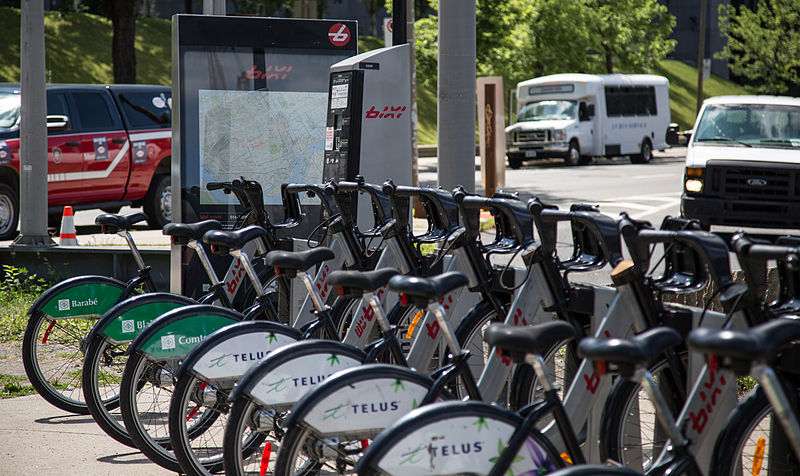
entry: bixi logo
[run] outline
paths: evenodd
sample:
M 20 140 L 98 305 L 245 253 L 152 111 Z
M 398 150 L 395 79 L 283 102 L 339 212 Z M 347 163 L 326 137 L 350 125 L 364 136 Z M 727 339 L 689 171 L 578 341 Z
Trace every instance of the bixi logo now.
M 166 335 L 161 337 L 161 340 L 162 350 L 168 350 L 175 349 L 176 345 L 175 335 Z
M 344 46 L 348 44 L 350 39 L 350 31 L 348 27 L 342 23 L 336 23 L 330 28 L 328 33 L 328 37 L 331 43 L 335 46 Z
M 134 320 L 123 320 L 122 323 L 122 332 L 125 333 L 131 333 L 135 331 L 135 325 Z
M 58 310 L 61 311 L 66 311 L 70 310 L 70 300 L 68 299 L 59 299 L 58 302 Z

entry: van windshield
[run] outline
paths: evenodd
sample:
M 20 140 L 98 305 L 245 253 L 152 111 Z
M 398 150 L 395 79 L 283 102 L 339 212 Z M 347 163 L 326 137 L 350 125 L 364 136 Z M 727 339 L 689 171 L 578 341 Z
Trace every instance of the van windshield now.
M 791 148 L 800 147 L 800 107 L 780 105 L 746 104 L 735 105 L 710 105 L 706 107 L 699 123 L 693 139 L 695 143 L 714 143 L 714 145 L 783 147 Z
M 0 129 L 9 129 L 16 125 L 19 119 L 20 99 L 20 95 L 15 93 L 0 92 Z
M 523 107 L 518 116 L 517 122 L 541 121 L 546 120 L 576 120 L 577 105 L 576 101 L 554 100 L 544 100 L 527 104 Z

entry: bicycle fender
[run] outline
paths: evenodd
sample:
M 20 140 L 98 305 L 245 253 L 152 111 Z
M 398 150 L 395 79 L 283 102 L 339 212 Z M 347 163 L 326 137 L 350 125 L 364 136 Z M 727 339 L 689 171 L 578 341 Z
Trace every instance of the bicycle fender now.
M 274 352 L 247 371 L 229 397 L 229 402 L 232 402 L 244 394 L 266 406 L 293 404 L 310 389 L 323 381 L 335 372 L 360 365 L 364 362 L 366 355 L 363 351 L 353 346 L 336 341 L 312 339 L 299 342 L 282 347 Z
M 197 304 L 190 298 L 169 293 L 158 292 L 134 296 L 119 302 L 106 312 L 94 326 L 89 333 L 88 340 L 92 340 L 96 336 L 102 336 L 115 343 L 130 342 L 153 320 L 163 314 L 177 307 Z
M 488 474 L 518 427 L 522 424 L 522 418 L 518 415 L 487 403 L 470 401 L 456 401 L 430 404 L 411 412 L 388 427 L 375 438 L 368 451 L 360 460 L 356 469 L 360 474 L 367 468 L 379 468 L 389 474 L 437 475 L 442 474 Z M 527 438 L 510 469 L 515 474 L 538 474 L 537 469 L 556 470 L 554 462 L 549 461 L 545 452 L 533 439 Z
M 112 278 L 100 275 L 95 276 L 78 276 L 60 282 L 47 290 L 39 296 L 28 311 L 29 316 L 39 311 L 54 319 L 85 317 L 99 318 L 107 311 L 118 302 L 126 286 L 125 282 Z
M 313 427 L 319 435 L 338 434 L 344 432 L 355 432 L 374 435 L 417 407 L 431 388 L 434 382 L 431 377 L 408 368 L 384 364 L 369 364 L 345 370 L 337 373 L 306 393 L 293 408 L 288 418 L 284 421 L 283 426 L 287 429 L 299 424 L 303 424 Z
M 242 320 L 243 316 L 237 312 L 229 309 L 216 306 L 201 304 L 196 304 L 171 310 L 152 321 L 133 341 L 124 354 L 129 356 L 134 352 L 138 352 L 154 360 L 178 359 L 183 357 L 206 337 L 215 331 L 225 326 Z
M 264 321 L 246 321 L 232 324 L 215 331 L 190 351 L 175 374 L 176 378 L 180 378 L 185 372 L 190 372 L 207 381 L 223 379 L 238 379 L 252 366 L 278 348 L 299 341 L 302 335 L 297 329 L 274 322 Z

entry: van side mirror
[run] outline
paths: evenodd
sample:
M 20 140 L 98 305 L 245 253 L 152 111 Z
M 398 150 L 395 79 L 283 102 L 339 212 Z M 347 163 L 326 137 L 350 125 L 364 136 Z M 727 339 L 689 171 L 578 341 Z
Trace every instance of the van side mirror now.
M 670 123 L 667 130 L 665 140 L 668 145 L 673 146 L 683 146 L 687 145 L 691 138 L 692 130 L 683 131 L 679 131 L 679 125 L 676 123 Z
M 48 131 L 52 132 L 56 132 L 65 131 L 69 130 L 69 120 L 68 116 L 64 115 L 48 115 L 46 119 L 47 121 L 47 127 Z

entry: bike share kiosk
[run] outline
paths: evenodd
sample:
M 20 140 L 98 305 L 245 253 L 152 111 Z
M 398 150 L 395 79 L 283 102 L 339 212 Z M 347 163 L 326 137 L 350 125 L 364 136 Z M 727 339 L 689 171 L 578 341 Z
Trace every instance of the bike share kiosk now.
M 208 184 L 230 181 L 242 177 L 262 185 L 264 206 L 273 224 L 283 220 L 281 183 L 321 183 L 323 178 L 323 155 L 330 66 L 357 53 L 357 25 L 354 21 L 235 17 L 198 15 L 175 15 L 173 19 L 173 88 L 172 221 L 189 223 L 213 217 L 228 227 L 233 227 L 242 210 L 233 195 L 209 189 Z M 171 291 L 198 296 L 205 284 L 199 278 L 205 275 L 198 263 L 191 261 L 183 246 L 175 244 L 171 250 Z M 319 201 L 304 198 L 307 213 L 299 227 L 281 230 L 281 235 L 305 239 L 319 222 Z M 227 257 L 214 256 L 219 274 L 227 269 L 226 286 L 236 288 L 242 280 Z
M 373 50 L 344 60 L 331 66 L 325 136 L 323 176 L 324 180 L 332 179 L 353 181 L 359 174 L 368 183 L 380 184 L 390 178 L 398 185 L 411 185 L 412 179 L 410 61 L 410 47 L 406 44 Z M 368 200 L 360 200 L 357 213 L 359 227 L 364 231 L 372 226 L 371 206 Z

